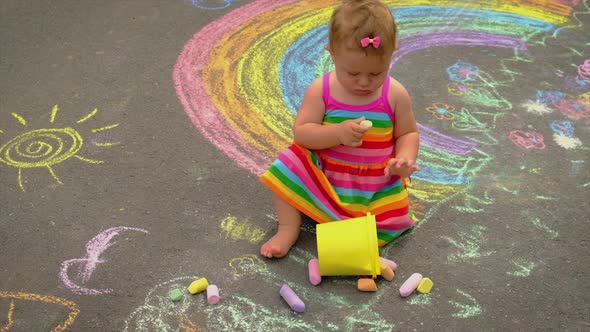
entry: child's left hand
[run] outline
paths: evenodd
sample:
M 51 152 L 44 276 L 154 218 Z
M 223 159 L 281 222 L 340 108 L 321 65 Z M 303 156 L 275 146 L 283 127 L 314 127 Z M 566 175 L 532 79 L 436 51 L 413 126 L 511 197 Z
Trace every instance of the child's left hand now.
M 421 168 L 415 164 L 415 160 L 408 160 L 404 158 L 391 158 L 388 162 L 384 172 L 386 176 L 390 176 L 397 175 L 404 178 L 410 177 L 415 171 L 419 171 Z

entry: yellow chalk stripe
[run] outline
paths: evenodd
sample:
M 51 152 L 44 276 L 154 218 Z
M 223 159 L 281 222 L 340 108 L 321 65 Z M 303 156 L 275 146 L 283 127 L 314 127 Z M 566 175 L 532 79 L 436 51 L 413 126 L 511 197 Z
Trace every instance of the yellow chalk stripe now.
M 106 143 L 93 142 L 92 144 L 99 147 L 104 147 L 115 146 L 120 144 L 120 142 L 104 142 Z
M 6 325 L 0 329 L 1 332 L 6 332 L 10 330 L 14 323 L 13 319 L 14 307 L 15 309 L 14 301 L 11 301 L 10 304 L 8 313 L 7 317 L 7 321 L 8 321 Z
M 55 105 L 54 105 L 51 112 L 50 123 L 54 123 L 56 116 L 59 110 L 59 108 L 57 104 Z
M 104 163 L 104 161 L 96 160 L 83 157 L 82 157 L 78 155 L 73 156 L 80 160 L 88 163 L 95 164 L 100 164 Z
M 94 129 L 90 130 L 94 133 L 111 129 L 115 128 L 119 126 L 119 124 L 115 124 L 111 125 L 99 128 Z
M 95 115 L 98 111 L 98 110 L 96 107 L 92 112 L 88 114 L 84 117 L 81 119 L 76 122 L 78 123 L 82 123 L 86 121 Z
M 231 238 L 235 240 L 239 240 L 243 239 L 248 241 L 252 243 L 258 243 L 263 239 L 266 234 L 263 230 L 256 227 L 245 222 L 239 222 L 236 218 L 232 216 L 227 216 L 221 223 L 221 227 L 226 234 L 226 238 Z
M 16 113 L 12 112 L 11 114 L 21 125 L 26 126 L 27 123 L 25 119 Z
M 59 184 L 63 185 L 63 184 L 57 176 L 53 170 L 50 166 L 47 166 L 47 168 L 49 171 L 51 175 Z

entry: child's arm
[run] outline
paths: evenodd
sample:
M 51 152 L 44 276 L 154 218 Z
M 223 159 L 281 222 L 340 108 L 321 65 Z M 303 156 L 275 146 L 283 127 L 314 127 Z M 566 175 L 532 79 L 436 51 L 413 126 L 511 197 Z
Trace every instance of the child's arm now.
M 399 175 L 403 177 L 409 177 L 414 171 L 421 170 L 415 163 L 418 155 L 419 141 L 419 135 L 413 111 L 410 97 L 406 89 L 398 82 L 392 78 L 389 97 L 395 113 L 395 127 L 394 131 L 395 149 L 395 157 L 390 160 L 386 169 L 386 174 Z
M 296 143 L 304 147 L 312 150 L 316 150 L 328 148 L 342 144 L 349 146 L 361 146 L 363 135 L 369 129 L 360 125 L 364 117 L 353 120 L 348 120 L 338 124 L 322 125 L 322 121 L 325 113 L 325 107 L 323 99 L 323 86 L 322 79 L 316 79 L 309 87 L 304 96 L 302 104 L 295 119 L 294 126 L 294 139 Z

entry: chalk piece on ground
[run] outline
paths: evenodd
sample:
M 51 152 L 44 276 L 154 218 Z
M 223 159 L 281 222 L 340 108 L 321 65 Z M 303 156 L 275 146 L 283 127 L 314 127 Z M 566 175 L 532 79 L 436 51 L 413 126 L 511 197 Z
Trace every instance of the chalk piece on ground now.
M 201 292 L 206 290 L 208 286 L 208 282 L 206 278 L 201 278 L 194 281 L 189 285 L 188 289 L 189 293 L 194 294 Z
M 421 293 L 429 293 L 432 289 L 434 284 L 432 280 L 426 277 L 419 282 L 419 283 L 417 287 L 417 291 Z
M 377 287 L 375 281 L 371 278 L 359 278 L 358 281 L 357 286 L 358 290 L 368 292 L 372 292 L 377 291 Z
M 317 285 L 321 283 L 321 277 L 319 269 L 319 263 L 318 259 L 311 259 L 308 264 L 309 274 L 309 280 L 312 285 Z
M 178 289 L 174 289 L 170 291 L 169 292 L 168 294 L 170 299 L 174 302 L 180 301 L 183 297 L 183 294 L 181 290 Z
M 360 122 L 360 125 L 365 128 L 371 128 L 372 126 L 372 122 L 369 120 L 364 120 Z
M 220 301 L 219 290 L 217 286 L 215 285 L 208 285 L 207 290 L 207 300 L 209 304 L 216 304 Z
M 406 297 L 413 293 L 416 289 L 419 283 L 423 278 L 423 276 L 419 273 L 414 273 L 404 282 L 400 288 L 400 294 L 402 297 Z
M 397 269 L 397 264 L 393 261 L 392 260 L 381 257 L 380 258 L 381 265 L 386 264 L 394 271 Z
M 386 279 L 387 281 L 391 281 L 394 279 L 395 275 L 394 271 L 392 270 L 390 266 L 386 264 L 382 264 L 381 267 L 381 274 L 385 280 Z
M 286 283 L 284 284 L 283 284 L 280 290 L 280 294 L 293 310 L 300 313 L 305 311 L 305 304 Z

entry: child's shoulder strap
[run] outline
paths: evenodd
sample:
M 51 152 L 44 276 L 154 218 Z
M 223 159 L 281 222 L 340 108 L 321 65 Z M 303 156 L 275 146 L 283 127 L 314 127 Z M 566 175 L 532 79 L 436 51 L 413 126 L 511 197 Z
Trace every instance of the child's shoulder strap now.
M 323 75 L 323 100 L 326 106 L 327 105 L 328 105 L 330 93 L 330 72 L 328 72 Z

